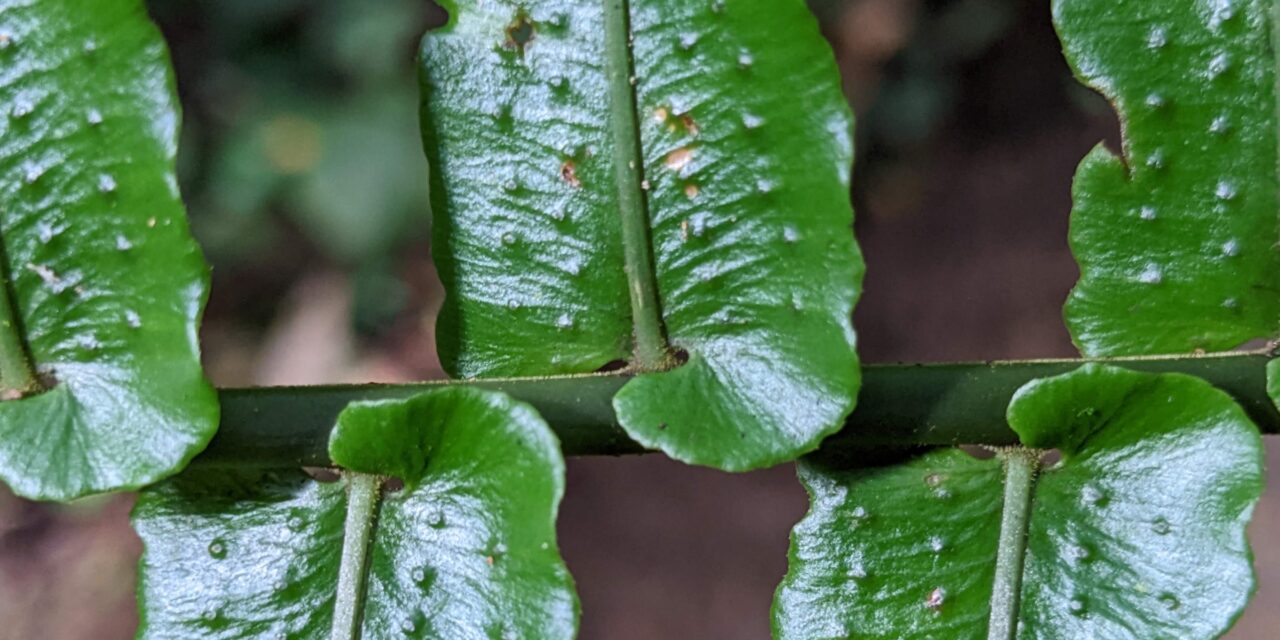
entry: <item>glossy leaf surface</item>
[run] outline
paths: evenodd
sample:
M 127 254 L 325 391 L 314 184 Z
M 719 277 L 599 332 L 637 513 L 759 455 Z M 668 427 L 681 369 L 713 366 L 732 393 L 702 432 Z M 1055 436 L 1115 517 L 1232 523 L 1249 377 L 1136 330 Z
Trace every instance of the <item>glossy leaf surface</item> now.
M 1255 588 L 1244 528 L 1262 489 L 1262 453 L 1259 435 L 1242 410 L 1225 394 L 1198 379 L 1175 374 L 1146 374 L 1089 364 L 1076 372 L 1027 384 L 1008 409 L 1009 423 L 1031 450 L 1059 449 L 1062 459 L 1036 472 L 1039 454 L 1025 449 L 1008 450 L 989 460 L 978 460 L 959 450 L 937 450 L 900 465 L 849 471 L 812 461 L 802 462 L 800 474 L 812 497 L 811 511 L 793 531 L 790 570 L 775 601 L 775 630 L 779 638 L 1158 638 L 1213 638 L 1228 629 Z
M 95 0 L 91 11 L 74 0 L 0 0 L 0 227 L 12 322 L 0 324 L 8 396 L 27 395 L 0 403 L 0 478 L 20 496 L 64 500 L 96 492 L 140 487 L 175 472 L 204 447 L 216 428 L 218 415 L 215 393 L 202 376 L 195 333 L 207 290 L 208 270 L 188 230 L 173 171 L 179 117 L 164 43 L 138 0 Z M 34 394 L 23 370 L 34 370 L 44 391 Z
M 328 638 L 344 614 L 358 622 L 362 639 L 414 637 L 440 639 L 507 638 L 573 638 L 578 607 L 571 580 L 556 547 L 554 518 L 563 489 L 563 462 L 554 435 L 531 408 L 498 393 L 462 388 L 442 388 L 407 400 L 355 403 L 342 412 L 330 443 L 330 456 L 349 470 L 338 483 L 321 483 L 298 471 L 239 476 L 225 471 L 193 471 L 141 493 L 133 520 L 146 545 L 141 571 L 140 604 L 142 638 Z M 375 487 L 373 516 L 352 523 L 348 508 L 362 485 Z M 367 547 L 356 557 L 354 580 L 342 565 L 355 537 L 367 538 Z M 387 475 L 403 479 L 404 489 L 392 490 L 382 482 Z
M 462 377 L 529 376 L 588 372 L 622 359 L 640 374 L 619 393 L 614 404 L 621 422 L 635 440 L 688 462 L 738 470 L 775 464 L 812 449 L 851 410 L 859 381 L 850 316 L 863 269 L 850 229 L 851 116 L 840 92 L 833 58 L 801 0 L 674 1 L 537 0 L 530 2 L 445 1 L 452 21 L 423 40 L 424 136 L 433 174 L 434 252 L 449 296 L 440 317 L 439 342 L 447 368 Z M 687 364 L 661 373 L 643 358 L 648 330 L 659 329 L 670 349 L 688 352 Z
M 1124 125 L 1124 158 L 1116 157 L 1099 145 L 1083 162 L 1075 182 L 1070 242 L 1083 274 L 1066 307 L 1066 318 L 1078 345 L 1088 355 L 1167 353 L 1230 349 L 1256 337 L 1276 335 L 1280 316 L 1280 254 L 1275 247 L 1278 239 L 1276 57 L 1271 41 L 1273 3 L 1265 0 L 1118 2 L 1111 0 L 1055 0 L 1055 18 L 1068 58 L 1080 78 L 1114 102 Z

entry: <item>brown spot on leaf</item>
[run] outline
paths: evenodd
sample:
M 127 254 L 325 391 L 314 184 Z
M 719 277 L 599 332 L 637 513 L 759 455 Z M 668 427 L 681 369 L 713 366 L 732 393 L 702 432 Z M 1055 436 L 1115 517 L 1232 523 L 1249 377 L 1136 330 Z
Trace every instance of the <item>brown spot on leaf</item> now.
M 700 191 L 698 185 L 691 183 L 685 186 L 684 191 L 685 195 L 690 199 L 694 199 L 699 195 Z
M 667 154 L 665 160 L 665 164 L 670 170 L 679 172 L 689 165 L 693 158 L 693 150 L 687 147 L 682 147 Z
M 515 18 L 505 29 L 505 39 L 504 46 L 509 49 L 513 49 L 522 56 L 527 46 L 536 38 L 536 24 L 524 9 L 520 9 Z
M 690 136 L 697 136 L 700 131 L 698 124 L 691 116 L 687 114 L 680 115 L 680 121 L 681 125 Z
M 580 188 L 582 184 L 576 173 L 576 163 L 572 160 L 565 160 L 561 167 L 560 174 L 563 180 L 572 187 L 576 188 Z

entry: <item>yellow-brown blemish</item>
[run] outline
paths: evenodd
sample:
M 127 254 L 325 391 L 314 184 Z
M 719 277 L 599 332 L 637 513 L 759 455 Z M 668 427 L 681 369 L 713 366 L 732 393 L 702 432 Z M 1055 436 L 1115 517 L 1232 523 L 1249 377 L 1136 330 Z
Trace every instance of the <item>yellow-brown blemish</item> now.
M 581 181 L 576 174 L 576 165 L 573 160 L 566 160 L 561 167 L 560 174 L 563 180 L 572 187 L 579 189 L 582 185 Z
M 688 114 L 680 115 L 680 123 L 688 134 L 693 136 L 697 136 L 700 130 L 698 125 L 694 119 Z
M 687 147 L 683 147 L 670 152 L 665 159 L 665 164 L 668 169 L 679 172 L 689 165 L 693 157 L 693 151 Z

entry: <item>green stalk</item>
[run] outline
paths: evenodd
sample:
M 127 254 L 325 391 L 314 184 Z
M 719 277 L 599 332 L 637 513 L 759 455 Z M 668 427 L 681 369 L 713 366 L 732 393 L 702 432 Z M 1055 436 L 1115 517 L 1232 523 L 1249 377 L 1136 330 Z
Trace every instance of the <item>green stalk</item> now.
M 205 452 L 194 461 L 197 466 L 263 468 L 330 465 L 327 450 L 329 434 L 340 411 L 353 401 L 404 398 L 446 385 L 462 385 L 504 392 L 532 405 L 553 427 L 567 456 L 637 454 L 646 451 L 626 436 L 613 411 L 612 398 L 630 378 L 614 374 L 497 380 L 439 381 L 389 385 L 350 385 L 220 390 L 222 421 L 219 431 Z M 1008 404 L 1016 390 L 1031 380 L 1068 373 L 1089 360 L 1039 360 L 1033 361 L 956 364 L 871 365 L 865 368 L 858 406 L 841 432 L 824 442 L 824 450 L 966 444 L 1013 446 L 1019 442 L 1004 420 Z M 1091 360 L 1151 373 L 1178 372 L 1203 378 L 1233 396 L 1265 434 L 1280 434 L 1280 415 L 1267 394 L 1266 367 L 1271 358 L 1265 351 L 1201 356 L 1120 358 Z
M 606 59 L 607 72 L 610 91 L 610 122 L 613 135 L 613 159 L 625 261 L 635 334 L 635 365 L 641 371 L 659 371 L 669 368 L 673 363 L 666 339 L 656 285 L 649 217 L 643 187 L 643 159 L 640 148 L 638 120 L 633 84 L 634 70 L 630 43 L 629 8 L 627 0 L 604 0 Z
M 1038 464 L 1036 452 L 1024 449 L 1010 449 L 1001 454 L 1005 469 L 1004 499 L 997 558 L 989 615 L 988 640 L 1012 640 L 1016 638 L 1020 597 L 1031 505 Z
M 369 546 L 375 527 L 382 479 L 376 476 L 363 474 L 347 474 L 348 500 L 344 531 L 344 537 L 331 635 L 331 640 L 357 640 L 361 637 L 360 629 L 365 595 Z
M 24 339 L 21 332 L 21 326 L 14 299 L 12 283 L 7 269 L 0 269 L 0 275 L 3 279 L 0 288 L 0 394 L 5 400 L 14 395 L 23 395 L 37 390 L 39 386 L 38 380 L 34 372 Z M 0 252 L 0 262 L 6 262 L 2 251 Z

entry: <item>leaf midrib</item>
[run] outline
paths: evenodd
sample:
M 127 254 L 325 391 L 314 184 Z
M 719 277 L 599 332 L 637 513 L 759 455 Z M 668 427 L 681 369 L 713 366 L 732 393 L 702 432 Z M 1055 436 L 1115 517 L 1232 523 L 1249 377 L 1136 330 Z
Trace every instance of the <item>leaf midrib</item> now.
M 23 332 L 7 255 L 3 245 L 3 237 L 0 237 L 0 400 L 12 399 L 11 396 L 20 396 L 36 391 L 39 385 Z
M 1004 497 L 998 542 L 996 566 L 989 606 L 988 640 L 1014 640 L 1016 636 L 1031 506 L 1034 499 L 1034 488 L 1040 464 L 1038 452 L 1030 449 L 1016 448 L 1003 451 L 999 456 L 1004 466 Z
M 369 563 L 369 548 L 376 527 L 383 479 L 377 476 L 357 473 L 344 474 L 348 485 L 347 498 L 347 509 L 343 532 L 343 541 L 330 640 L 358 640 L 361 636 L 360 628 L 362 623 Z
M 625 268 L 631 305 L 635 341 L 633 365 L 641 371 L 659 371 L 669 368 L 675 362 L 668 348 L 657 289 L 649 215 L 643 187 L 643 164 L 636 103 L 628 0 L 604 0 L 606 70 L 610 97 L 610 127 L 613 138 L 613 161 L 620 216 Z

